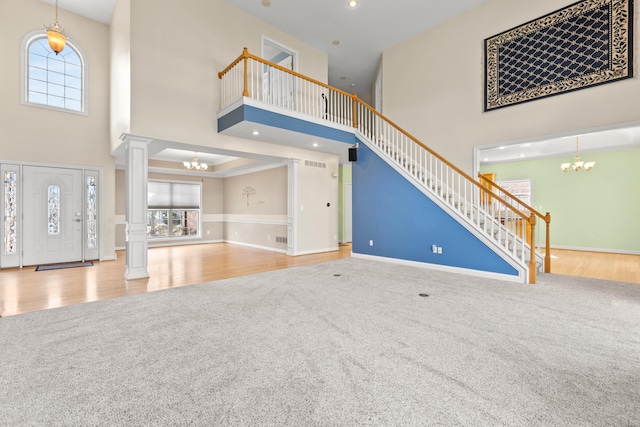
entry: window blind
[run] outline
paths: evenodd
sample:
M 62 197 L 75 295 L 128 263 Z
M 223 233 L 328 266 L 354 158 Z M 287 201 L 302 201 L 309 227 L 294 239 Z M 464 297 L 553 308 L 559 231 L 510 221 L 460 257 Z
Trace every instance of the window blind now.
M 148 209 L 200 209 L 201 189 L 200 184 L 180 183 L 170 182 L 148 181 Z

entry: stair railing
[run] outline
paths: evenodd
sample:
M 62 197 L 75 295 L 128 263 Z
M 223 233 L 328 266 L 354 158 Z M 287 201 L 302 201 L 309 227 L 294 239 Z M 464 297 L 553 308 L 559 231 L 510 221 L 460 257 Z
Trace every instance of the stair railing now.
M 518 198 L 495 182 L 486 177 L 482 174 L 478 173 L 479 180 L 483 183 L 489 184 L 506 199 L 510 201 L 513 205 L 518 207 L 522 210 L 528 211 L 544 221 L 546 226 L 546 230 L 544 271 L 548 273 L 551 272 L 551 262 L 550 239 L 550 227 L 551 217 L 549 211 L 544 215 Z
M 382 152 L 422 185 L 443 203 L 466 218 L 476 229 L 492 238 L 497 245 L 523 263 L 528 263 L 529 283 L 536 283 L 535 239 L 536 214 L 532 211 L 528 214 L 501 195 L 486 188 L 478 181 L 474 179 L 362 101 L 358 97 L 253 55 L 245 48 L 240 56 L 217 75 L 222 80 L 221 109 L 229 107 L 244 97 L 263 102 L 273 106 L 342 125 L 355 128 Z M 498 202 L 486 207 L 481 204 L 482 194 L 488 194 Z M 532 240 L 527 244 L 527 232 Z M 524 259 L 528 250 L 528 260 Z
M 374 109 L 354 96 L 358 108 L 356 116 L 358 130 L 370 141 L 395 161 L 409 174 L 419 181 L 441 201 L 467 218 L 481 230 L 490 236 L 504 249 L 523 262 L 528 250 L 529 283 L 535 283 L 536 270 L 535 251 L 529 248 L 535 248 L 535 234 L 536 216 L 524 212 L 497 193 L 486 188 L 454 165 Z M 489 194 L 497 202 L 486 206 L 481 204 L 482 193 Z M 531 242 L 527 245 L 527 235 L 531 236 Z

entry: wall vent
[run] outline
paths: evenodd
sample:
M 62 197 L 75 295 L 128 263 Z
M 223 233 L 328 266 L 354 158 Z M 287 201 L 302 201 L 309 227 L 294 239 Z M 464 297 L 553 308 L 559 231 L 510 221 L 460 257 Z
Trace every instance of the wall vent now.
M 315 161 L 305 160 L 305 166 L 310 167 L 325 169 L 326 169 L 327 165 L 327 164 L 323 162 L 319 162 Z
M 276 236 L 276 242 L 279 243 L 284 243 L 286 244 L 288 242 L 287 237 L 280 236 Z

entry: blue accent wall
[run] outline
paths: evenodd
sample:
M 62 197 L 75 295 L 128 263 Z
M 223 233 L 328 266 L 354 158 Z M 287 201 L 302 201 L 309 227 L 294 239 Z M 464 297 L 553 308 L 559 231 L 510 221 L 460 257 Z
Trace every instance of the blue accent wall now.
M 354 132 L 349 132 L 281 114 L 255 107 L 243 104 L 234 110 L 223 116 L 218 119 L 218 132 L 222 132 L 240 122 L 247 121 L 297 132 L 355 145 L 356 139 Z
M 402 176 L 364 144 L 360 142 L 358 150 L 358 160 L 352 164 L 353 216 L 353 238 L 352 249 L 354 253 L 450 266 L 510 275 L 517 275 L 517 270 L 471 233 Z M 434 244 L 443 248 L 443 254 L 433 254 L 430 247 Z M 371 239 L 374 243 L 373 247 L 369 245 Z

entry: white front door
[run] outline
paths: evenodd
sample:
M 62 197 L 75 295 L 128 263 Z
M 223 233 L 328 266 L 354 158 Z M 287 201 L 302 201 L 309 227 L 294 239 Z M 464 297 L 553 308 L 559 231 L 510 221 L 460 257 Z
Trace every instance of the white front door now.
M 47 167 L 25 166 L 23 170 L 23 265 L 34 265 L 78 261 L 82 261 L 83 235 L 83 203 L 82 170 Z

